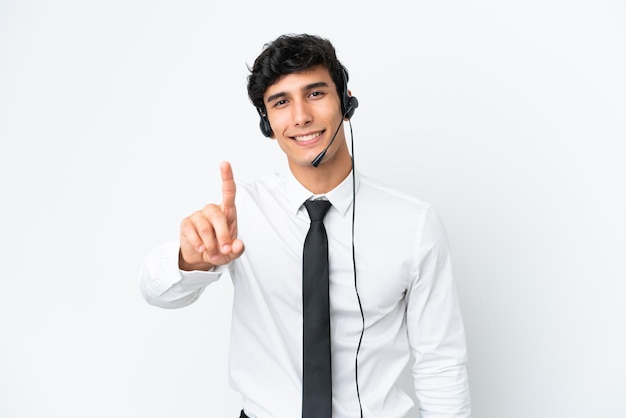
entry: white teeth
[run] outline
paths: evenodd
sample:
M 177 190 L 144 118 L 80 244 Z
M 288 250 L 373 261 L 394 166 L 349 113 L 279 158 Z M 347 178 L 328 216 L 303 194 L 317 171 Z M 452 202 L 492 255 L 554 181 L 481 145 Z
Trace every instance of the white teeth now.
M 319 136 L 320 134 L 320 132 L 316 132 L 308 135 L 302 136 L 297 136 L 293 138 L 297 141 L 306 141 L 311 140 Z

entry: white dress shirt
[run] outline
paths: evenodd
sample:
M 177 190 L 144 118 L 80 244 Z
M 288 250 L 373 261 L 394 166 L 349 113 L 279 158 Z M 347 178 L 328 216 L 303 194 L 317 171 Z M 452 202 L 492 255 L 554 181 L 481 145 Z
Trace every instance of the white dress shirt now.
M 422 418 L 466 418 L 470 416 L 470 401 L 466 368 L 466 348 L 463 324 L 452 274 L 450 257 L 443 227 L 431 206 L 422 201 L 388 189 L 356 173 L 356 213 L 354 237 L 357 284 L 365 320 L 365 329 L 358 359 L 358 385 L 364 418 L 402 418 L 414 403 L 399 385 L 398 380 L 412 353 L 415 360 L 410 366 Z M 230 350 L 230 378 L 232 387 L 243 396 L 243 407 L 249 418 L 296 418 L 301 416 L 302 350 L 302 262 L 303 242 L 309 227 L 309 217 L 302 203 L 313 195 L 292 177 L 276 175 L 251 182 L 238 182 L 236 199 L 239 236 L 247 248 L 242 256 L 229 264 L 208 272 L 186 272 L 178 270 L 178 243 L 171 243 L 156 249 L 143 265 L 140 288 L 148 303 L 167 308 L 183 307 L 195 301 L 210 283 L 217 280 L 227 267 L 234 285 L 234 295 Z M 355 288 L 352 252 L 352 175 L 325 196 L 332 205 L 324 220 L 329 242 L 333 401 L 333 418 L 354 418 L 360 416 L 354 365 L 362 326 L 362 320 Z

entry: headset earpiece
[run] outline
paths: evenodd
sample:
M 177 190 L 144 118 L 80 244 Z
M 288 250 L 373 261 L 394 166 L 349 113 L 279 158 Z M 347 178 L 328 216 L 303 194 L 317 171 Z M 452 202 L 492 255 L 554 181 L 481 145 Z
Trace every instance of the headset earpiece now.
M 345 110 L 344 111 L 344 118 L 348 120 L 350 120 L 358 106 L 358 100 L 356 97 L 352 96 L 348 96 L 347 101 L 347 106 Z
M 357 98 L 349 95 L 347 85 L 348 80 L 346 68 L 342 67 L 343 88 L 342 95 L 342 111 L 345 119 L 350 120 L 359 104 Z
M 261 131 L 263 135 L 267 137 L 271 137 L 272 133 L 272 129 L 270 125 L 269 121 L 266 115 L 261 108 L 257 108 L 257 112 L 259 113 L 260 119 L 259 126 Z

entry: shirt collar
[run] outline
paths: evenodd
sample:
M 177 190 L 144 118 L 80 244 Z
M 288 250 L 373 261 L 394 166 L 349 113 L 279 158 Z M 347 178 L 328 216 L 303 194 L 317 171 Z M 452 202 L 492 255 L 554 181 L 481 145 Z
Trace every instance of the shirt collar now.
M 342 216 L 346 213 L 350 206 L 353 198 L 352 189 L 352 171 L 338 186 L 327 193 L 323 194 L 331 203 L 334 208 L 339 211 Z M 297 180 L 293 175 L 288 175 L 285 181 L 285 187 L 289 201 L 289 208 L 291 213 L 297 214 L 304 202 L 315 195 L 301 184 Z M 360 182 L 360 175 L 357 169 L 355 172 L 355 191 L 358 191 Z

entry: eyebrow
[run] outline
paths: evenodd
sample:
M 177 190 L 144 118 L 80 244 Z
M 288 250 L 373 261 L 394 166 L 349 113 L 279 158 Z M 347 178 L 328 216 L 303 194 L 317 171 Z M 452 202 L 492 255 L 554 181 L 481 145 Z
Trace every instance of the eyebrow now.
M 318 82 L 317 82 L 309 84 L 301 88 L 301 91 L 304 92 L 313 89 L 321 87 L 329 87 L 329 83 L 322 81 Z M 283 97 L 287 96 L 287 92 L 279 92 L 272 95 L 267 98 L 267 102 L 269 103 Z

